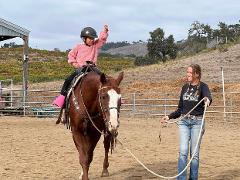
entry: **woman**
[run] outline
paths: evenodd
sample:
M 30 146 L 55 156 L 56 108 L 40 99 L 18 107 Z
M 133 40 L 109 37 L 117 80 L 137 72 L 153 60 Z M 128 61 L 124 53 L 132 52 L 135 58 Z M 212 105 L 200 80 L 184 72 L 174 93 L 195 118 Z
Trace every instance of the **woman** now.
M 187 82 L 182 88 L 179 102 L 177 110 L 173 112 L 169 115 L 164 117 L 162 120 L 166 122 L 170 119 L 175 119 L 181 116 L 183 117 L 185 115 L 193 108 L 204 98 L 204 102 L 200 104 L 186 117 L 180 120 L 178 124 L 179 128 L 179 148 L 178 171 L 180 173 L 186 167 L 187 163 L 189 148 L 190 146 L 190 157 L 194 156 L 190 165 L 190 174 L 189 179 L 194 180 L 198 180 L 199 158 L 199 154 L 201 139 L 204 133 L 204 125 L 201 133 L 201 137 L 195 154 L 193 154 L 197 143 L 202 121 L 204 110 L 204 105 L 209 106 L 212 101 L 211 94 L 209 90 L 208 85 L 200 81 L 201 77 L 201 67 L 197 64 L 191 64 L 187 69 L 187 74 L 186 78 Z M 185 171 L 176 179 L 181 180 L 187 180 L 187 171 Z

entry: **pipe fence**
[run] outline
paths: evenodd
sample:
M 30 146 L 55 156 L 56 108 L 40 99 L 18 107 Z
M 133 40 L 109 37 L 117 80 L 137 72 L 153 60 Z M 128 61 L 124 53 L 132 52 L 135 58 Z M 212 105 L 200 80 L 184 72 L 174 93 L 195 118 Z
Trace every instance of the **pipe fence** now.
M 22 89 L 3 88 L 1 89 L 0 110 L 0 115 L 12 115 L 23 116 L 46 117 L 58 117 L 59 109 L 52 105 L 53 100 L 59 93 L 59 91 L 53 90 L 27 90 L 28 98 L 23 98 L 23 93 Z M 134 93 L 122 94 L 123 103 L 121 107 L 121 116 L 134 117 L 140 117 L 147 118 L 158 117 L 166 115 L 174 111 L 177 107 L 179 99 L 179 93 L 168 93 L 160 92 L 158 93 Z M 225 120 L 232 119 L 240 119 L 240 92 L 225 92 L 225 101 L 223 100 L 223 96 L 221 92 L 215 93 L 212 93 L 213 99 L 213 103 L 208 109 L 206 117 L 213 118 L 224 118 Z
M 158 93 L 134 93 L 124 96 L 125 103 L 121 110 L 126 114 L 134 116 L 150 117 L 163 116 L 167 115 L 176 110 L 179 101 L 178 94 L 174 93 Z M 221 98 L 223 97 L 221 92 L 217 93 L 212 93 L 213 98 L 213 102 L 207 111 L 206 117 L 211 118 L 215 118 L 234 119 L 240 119 L 240 92 L 225 92 L 225 101 Z

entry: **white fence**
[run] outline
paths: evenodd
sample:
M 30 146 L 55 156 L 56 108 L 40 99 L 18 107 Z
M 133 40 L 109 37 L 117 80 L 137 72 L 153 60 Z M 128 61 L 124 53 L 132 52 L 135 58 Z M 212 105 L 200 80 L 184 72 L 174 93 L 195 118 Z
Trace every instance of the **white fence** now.
M 59 91 L 53 90 L 27 90 L 28 98 L 24 103 L 22 90 L 18 89 L 12 89 L 2 88 L 2 94 L 0 102 L 0 114 L 7 115 L 29 116 L 46 117 L 56 117 L 60 110 L 52 105 L 53 99 L 58 95 Z M 142 117 L 154 117 L 166 115 L 170 113 L 176 109 L 179 99 L 178 94 L 174 93 L 164 93 L 160 92 L 158 93 L 136 93 L 122 94 L 124 103 L 123 102 L 121 109 L 121 116 Z M 213 93 L 213 103 L 208 109 L 207 113 L 207 117 L 217 118 L 232 119 L 240 119 L 240 92 L 225 92 L 225 104 L 223 101 L 223 97 L 222 93 Z

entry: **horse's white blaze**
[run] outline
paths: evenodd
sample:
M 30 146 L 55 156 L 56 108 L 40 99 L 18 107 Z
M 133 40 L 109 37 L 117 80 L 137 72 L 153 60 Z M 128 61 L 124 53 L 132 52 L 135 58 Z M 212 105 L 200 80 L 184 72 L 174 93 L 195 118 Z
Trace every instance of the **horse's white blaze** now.
M 116 91 L 112 89 L 108 91 L 109 98 L 110 118 L 110 125 L 109 129 L 110 131 L 112 130 L 116 130 L 119 125 L 118 117 L 118 113 L 117 109 L 118 105 L 118 102 L 121 97 L 121 95 L 116 92 Z

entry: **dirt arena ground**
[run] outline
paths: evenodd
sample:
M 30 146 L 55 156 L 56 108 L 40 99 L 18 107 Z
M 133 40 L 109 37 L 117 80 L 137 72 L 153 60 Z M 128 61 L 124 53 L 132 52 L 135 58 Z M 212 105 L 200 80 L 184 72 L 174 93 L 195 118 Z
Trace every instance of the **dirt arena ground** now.
M 55 119 L 6 117 L 0 117 L 0 180 L 47 179 L 53 180 L 58 179 L 69 180 L 78 179 L 80 171 L 80 166 L 78 162 L 78 155 L 71 137 L 71 132 L 62 125 L 55 125 Z M 177 125 L 171 125 L 162 129 L 161 128 L 162 140 L 161 144 L 159 141 L 159 121 L 156 119 L 131 119 L 121 118 L 121 124 L 119 132 L 119 138 L 124 144 L 128 148 L 145 164 L 151 169 L 157 173 L 167 176 L 171 176 L 177 174 L 176 170 L 178 153 L 178 142 Z M 207 120 L 206 129 L 202 143 L 200 155 L 200 179 L 217 179 L 225 180 L 240 179 L 240 123 L 223 123 Z M 94 159 L 91 165 L 89 174 L 91 179 L 114 180 L 136 180 L 159 179 L 145 170 L 118 144 L 114 152 L 110 156 L 110 166 L 109 168 L 110 176 L 106 178 L 100 178 L 104 154 L 103 145 L 103 139 L 100 140 L 95 150 Z

